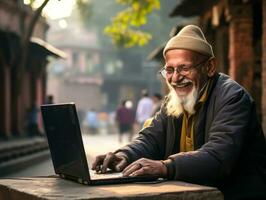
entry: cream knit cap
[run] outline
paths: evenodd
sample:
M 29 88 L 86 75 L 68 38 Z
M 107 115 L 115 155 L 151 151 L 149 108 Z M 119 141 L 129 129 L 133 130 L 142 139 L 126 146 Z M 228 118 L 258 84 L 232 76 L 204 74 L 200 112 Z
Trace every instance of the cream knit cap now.
M 213 52 L 212 47 L 207 41 L 202 31 L 198 26 L 192 25 L 188 25 L 183 28 L 182 28 L 178 34 L 170 39 L 167 43 L 163 51 L 163 55 L 165 58 L 165 55 L 168 50 L 175 49 L 183 49 L 195 51 L 204 55 L 210 56 L 212 57 L 214 56 Z

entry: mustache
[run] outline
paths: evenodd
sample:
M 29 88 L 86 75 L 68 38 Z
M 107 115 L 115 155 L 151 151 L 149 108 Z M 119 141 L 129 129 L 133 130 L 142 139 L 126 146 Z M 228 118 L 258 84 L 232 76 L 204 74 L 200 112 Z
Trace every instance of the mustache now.
M 171 82 L 170 85 L 173 86 L 177 86 L 181 84 L 183 84 L 194 83 L 190 80 L 186 79 L 182 79 L 181 81 L 177 82 Z

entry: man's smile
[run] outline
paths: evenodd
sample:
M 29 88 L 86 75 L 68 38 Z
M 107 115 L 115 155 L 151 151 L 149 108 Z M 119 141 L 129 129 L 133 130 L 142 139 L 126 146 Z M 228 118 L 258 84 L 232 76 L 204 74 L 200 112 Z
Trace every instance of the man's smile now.
M 173 83 L 172 81 L 171 85 L 176 91 L 178 94 L 184 96 L 182 95 L 186 95 L 192 90 L 193 86 L 193 82 L 189 80 L 184 80 L 178 83 Z
M 193 82 L 186 82 L 184 83 L 175 84 L 177 85 L 174 87 L 181 88 L 186 87 L 194 84 L 191 83 Z

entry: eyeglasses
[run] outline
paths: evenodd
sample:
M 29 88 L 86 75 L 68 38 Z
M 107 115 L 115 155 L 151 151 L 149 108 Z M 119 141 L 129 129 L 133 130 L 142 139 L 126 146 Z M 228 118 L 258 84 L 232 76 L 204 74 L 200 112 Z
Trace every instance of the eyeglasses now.
M 198 67 L 204 63 L 211 59 L 212 58 L 207 58 L 209 59 L 204 60 L 193 66 L 181 66 L 176 68 L 172 67 L 164 67 L 157 73 L 160 73 L 161 74 L 163 78 L 170 77 L 174 74 L 175 71 L 181 75 L 184 76 L 189 75 L 192 70 L 193 69 Z

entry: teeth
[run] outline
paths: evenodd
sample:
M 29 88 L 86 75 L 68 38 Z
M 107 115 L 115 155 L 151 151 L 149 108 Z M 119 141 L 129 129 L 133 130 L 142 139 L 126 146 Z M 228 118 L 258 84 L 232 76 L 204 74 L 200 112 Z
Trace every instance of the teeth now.
M 183 85 L 177 85 L 176 87 L 180 88 L 183 87 L 188 86 L 185 84 Z
M 184 81 L 186 82 L 177 83 L 179 84 L 175 83 L 171 83 L 171 86 L 174 87 L 179 88 L 186 87 L 191 84 L 193 84 L 193 83 L 189 81 Z
M 175 86 L 179 88 L 188 86 L 190 83 L 191 82 L 185 82 L 187 83 L 182 83 Z
M 187 84 L 192 83 L 188 81 L 186 82 L 182 82 L 179 84 Z

